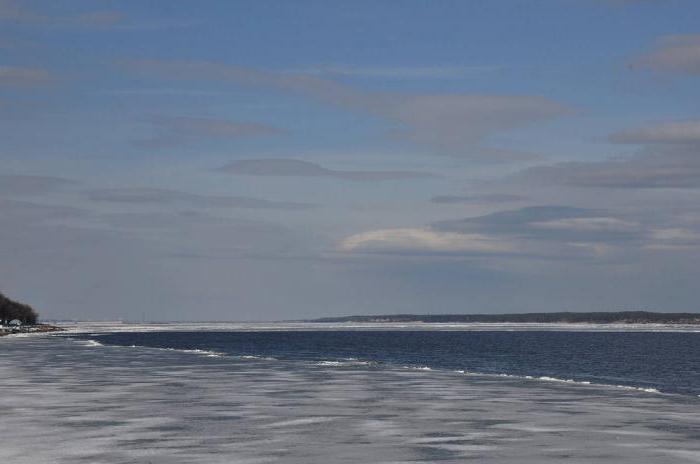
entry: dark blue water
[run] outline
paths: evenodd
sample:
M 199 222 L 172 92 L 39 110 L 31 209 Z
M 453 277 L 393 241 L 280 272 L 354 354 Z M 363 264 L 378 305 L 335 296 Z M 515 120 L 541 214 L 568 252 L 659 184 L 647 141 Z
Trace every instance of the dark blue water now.
M 409 366 L 456 370 L 461 369 L 471 372 L 539 377 L 543 376 L 604 384 L 654 388 L 662 392 L 700 395 L 700 333 L 638 333 L 526 331 L 522 332 L 498 331 L 461 332 L 421 331 L 288 331 L 284 332 L 177 332 L 115 333 L 79 337 L 94 339 L 106 345 L 139 346 L 162 348 L 209 350 L 234 355 L 250 355 L 297 361 L 341 361 L 349 358 L 374 362 L 377 369 L 386 366 Z

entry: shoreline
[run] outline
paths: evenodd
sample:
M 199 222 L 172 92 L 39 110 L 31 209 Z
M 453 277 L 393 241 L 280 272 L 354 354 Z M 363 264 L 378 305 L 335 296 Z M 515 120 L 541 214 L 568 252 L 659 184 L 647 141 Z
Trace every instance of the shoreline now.
M 110 333 L 125 332 L 136 332 L 177 331 L 181 332 L 224 331 L 395 331 L 543 331 L 600 332 L 700 332 L 700 326 L 693 324 L 660 324 L 644 323 L 640 324 L 622 323 L 609 324 L 591 323 L 456 323 L 403 322 L 349 322 L 331 323 L 282 321 L 274 322 L 161 322 L 133 323 L 113 321 L 109 322 L 83 322 L 59 323 L 58 327 L 69 333 L 102 332 Z
M 5 336 L 21 334 L 40 333 L 44 333 L 64 331 L 67 329 L 56 326 L 48 324 L 37 324 L 30 326 L 8 327 L 0 327 L 0 337 Z
M 456 323 L 529 324 L 635 324 L 700 325 L 700 313 L 682 312 L 668 313 L 648 311 L 592 311 L 580 312 L 558 311 L 551 312 L 504 313 L 488 314 L 402 314 L 368 315 L 354 315 L 334 317 L 326 317 L 307 320 L 303 322 L 316 323 L 423 323 L 447 324 Z

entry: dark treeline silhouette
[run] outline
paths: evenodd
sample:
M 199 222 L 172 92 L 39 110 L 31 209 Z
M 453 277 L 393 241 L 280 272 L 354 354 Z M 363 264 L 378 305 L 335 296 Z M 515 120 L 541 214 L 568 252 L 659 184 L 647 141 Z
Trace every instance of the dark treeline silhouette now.
M 432 315 L 416 315 L 408 314 L 329 317 L 317 319 L 308 322 L 416 322 L 439 323 L 650 323 L 673 324 L 700 324 L 700 313 L 665 313 L 641 311 L 623 311 L 621 312 L 563 312 L 541 313 L 491 314 L 454 314 Z
M 35 325 L 37 321 L 38 317 L 36 312 L 31 306 L 11 300 L 1 293 L 0 294 L 0 324 L 5 325 L 9 324 L 11 321 L 18 320 L 23 324 Z

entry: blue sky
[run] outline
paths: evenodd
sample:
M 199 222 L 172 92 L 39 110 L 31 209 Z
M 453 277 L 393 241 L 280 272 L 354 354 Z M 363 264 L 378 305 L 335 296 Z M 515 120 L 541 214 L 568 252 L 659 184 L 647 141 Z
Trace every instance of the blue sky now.
M 700 4 L 691 0 L 425 1 L 154 1 L 0 1 L 0 285 L 3 292 L 34 304 L 49 318 L 110 319 L 198 319 L 219 320 L 284 319 L 344 314 L 413 312 L 432 313 L 650 309 L 662 311 L 697 310 L 695 289 L 700 245 L 700 115 L 698 109 L 700 66 Z

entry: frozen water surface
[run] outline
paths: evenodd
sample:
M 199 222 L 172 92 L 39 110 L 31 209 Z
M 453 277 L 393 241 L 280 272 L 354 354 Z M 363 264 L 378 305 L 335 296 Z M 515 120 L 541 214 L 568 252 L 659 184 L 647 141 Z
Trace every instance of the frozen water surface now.
M 403 369 L 359 363 L 330 364 L 223 356 L 205 352 L 110 346 L 57 336 L 0 338 L 0 463 L 66 463 L 414 463 L 418 462 L 573 463 L 669 463 L 700 462 L 700 397 L 659 394 L 596 386 L 515 378 L 468 375 L 446 370 Z

